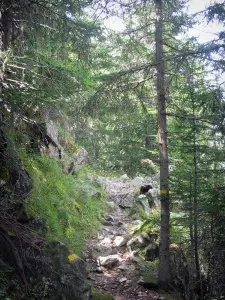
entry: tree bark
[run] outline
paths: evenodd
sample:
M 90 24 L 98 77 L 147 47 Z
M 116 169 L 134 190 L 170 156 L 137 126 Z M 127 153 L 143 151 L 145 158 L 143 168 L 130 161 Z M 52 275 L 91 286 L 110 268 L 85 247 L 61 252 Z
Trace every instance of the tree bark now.
M 169 178 L 168 158 L 167 137 L 166 110 L 165 81 L 165 69 L 163 49 L 163 24 L 162 20 L 163 16 L 163 0 L 155 0 L 156 10 L 156 22 L 155 39 L 157 74 L 157 89 L 158 111 L 158 141 L 159 145 L 160 165 L 160 185 L 161 207 L 161 218 L 160 241 L 160 245 L 159 258 L 160 262 L 159 273 L 159 287 L 164 290 L 168 290 L 170 274 L 169 265 L 169 226 L 170 216 L 169 193 L 169 184 L 168 186 Z
M 198 195 L 197 178 L 198 174 L 197 169 L 197 147 L 196 128 L 196 124 L 194 119 L 193 121 L 193 128 L 194 134 L 193 138 L 194 146 L 193 160 L 194 170 L 194 190 L 193 213 L 194 215 L 193 219 L 194 233 L 193 231 L 194 237 L 194 251 L 196 275 L 197 284 L 198 284 L 197 288 L 200 299 L 203 299 L 202 290 L 201 273 L 200 266 L 199 257 L 198 228 Z M 192 95 L 191 94 L 193 106 L 193 116 L 195 116 L 195 111 L 194 96 Z

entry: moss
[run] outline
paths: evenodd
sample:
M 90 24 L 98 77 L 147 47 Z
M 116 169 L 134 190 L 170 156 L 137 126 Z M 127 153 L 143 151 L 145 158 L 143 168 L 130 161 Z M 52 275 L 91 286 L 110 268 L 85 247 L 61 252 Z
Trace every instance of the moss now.
M 92 291 L 93 299 L 94 300 L 113 300 L 115 299 L 111 296 L 106 294 L 103 294 L 93 289 Z

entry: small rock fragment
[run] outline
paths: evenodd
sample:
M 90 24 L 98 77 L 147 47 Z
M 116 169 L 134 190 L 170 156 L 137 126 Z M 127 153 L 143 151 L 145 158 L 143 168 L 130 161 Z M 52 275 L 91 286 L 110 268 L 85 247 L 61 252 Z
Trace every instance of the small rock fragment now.
M 122 236 L 116 236 L 114 240 L 114 244 L 116 247 L 120 247 L 126 245 L 126 239 Z
M 127 278 L 125 277 L 123 277 L 119 279 L 119 282 L 122 283 L 127 281 Z

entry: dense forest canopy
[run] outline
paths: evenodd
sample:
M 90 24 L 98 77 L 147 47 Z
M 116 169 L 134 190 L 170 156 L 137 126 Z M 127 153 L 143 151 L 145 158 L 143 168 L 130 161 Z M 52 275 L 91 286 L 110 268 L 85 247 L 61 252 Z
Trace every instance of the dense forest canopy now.
M 169 247 L 173 234 L 170 230 L 170 211 L 178 216 L 172 220 L 176 225 L 186 228 L 186 234 L 179 237 L 180 245 L 185 245 L 184 250 L 189 268 L 189 284 L 186 288 L 186 299 L 217 299 L 224 296 L 224 256 L 225 238 L 224 234 L 225 208 L 224 143 L 225 127 L 224 77 L 225 65 L 225 5 L 224 1 L 207 2 L 203 10 L 193 13 L 187 8 L 191 1 L 186 0 L 106 1 L 78 0 L 2 0 L 0 4 L 0 86 L 1 94 L 0 103 L 2 111 L 1 118 L 1 148 L 2 154 L 6 147 L 5 137 L 6 127 L 16 131 L 22 123 L 39 124 L 51 119 L 60 129 L 69 131 L 73 142 L 85 148 L 89 154 L 89 166 L 102 174 L 127 174 L 132 177 L 153 175 L 160 176 L 161 208 L 161 237 L 159 282 L 162 288 L 167 290 L 169 286 Z M 205 41 L 191 35 L 200 22 L 207 24 L 205 31 L 210 31 L 210 26 L 218 26 L 219 31 L 214 33 L 212 39 Z M 117 20 L 116 31 L 109 27 L 110 20 Z

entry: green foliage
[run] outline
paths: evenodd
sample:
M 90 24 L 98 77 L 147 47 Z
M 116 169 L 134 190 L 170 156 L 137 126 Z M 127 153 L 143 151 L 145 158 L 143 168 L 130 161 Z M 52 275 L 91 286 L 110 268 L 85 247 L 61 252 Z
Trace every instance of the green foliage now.
M 143 232 L 145 232 L 154 235 L 159 235 L 160 227 L 160 212 L 157 210 L 155 210 L 150 216 L 146 217 L 145 215 L 144 220 L 144 221 L 141 226 L 136 229 L 134 233 Z
M 100 26 L 98 22 L 94 21 L 83 12 L 84 8 L 90 5 L 90 1 L 79 1 L 75 0 L 66 2 L 60 1 L 45 0 L 40 3 L 39 1 L 22 1 L 20 6 L 17 0 L 12 0 L 10 8 L 8 8 L 5 0 L 2 8 L 2 12 L 5 23 L 1 24 L 4 33 L 2 38 L 6 52 L 3 53 L 4 59 L 4 64 L 2 70 L 7 72 L 6 82 L 4 92 L 4 101 L 11 110 L 25 114 L 25 112 L 34 113 L 49 105 L 60 110 L 66 111 L 78 106 L 77 104 L 82 102 L 84 98 L 84 94 L 93 90 L 95 83 L 93 79 L 93 73 L 90 67 L 94 50 L 93 39 L 100 35 Z M 80 89 L 84 93 L 80 96 Z M 16 22 L 12 21 L 16 18 Z
M 189 234 L 189 229 L 187 225 L 186 226 L 187 220 L 187 218 L 186 218 L 184 213 L 180 212 L 181 213 L 175 213 L 171 212 L 170 227 L 170 239 L 171 243 L 174 243 L 180 245 L 186 244 L 186 246 L 188 245 L 190 237 Z
M 23 159 L 26 169 L 29 173 L 32 179 L 33 187 L 31 193 L 31 199 L 26 202 L 26 208 L 28 213 L 35 217 L 39 217 L 45 221 L 47 228 L 46 236 L 48 240 L 55 241 L 61 241 L 65 243 L 78 254 L 79 254 L 86 239 L 95 233 L 99 225 L 104 207 L 104 199 L 103 192 L 98 188 L 90 184 L 86 177 L 81 179 L 72 175 L 62 174 L 61 167 L 56 161 L 42 157 L 38 157 L 24 156 Z M 91 190 L 100 190 L 101 197 L 92 197 L 90 194 Z
M 159 265 L 159 261 L 158 259 L 151 262 L 147 261 L 142 261 L 141 266 L 141 275 L 142 275 L 145 282 L 153 283 L 157 285 L 158 283 L 158 275 Z
M 187 225 L 186 226 L 187 219 L 185 216 L 185 214 L 181 212 L 177 213 L 172 212 L 171 214 L 170 223 L 170 242 L 173 243 L 181 245 L 189 242 L 189 229 Z M 142 225 L 137 227 L 134 232 L 135 234 L 143 232 L 147 233 L 151 235 L 156 235 L 158 238 L 160 231 L 160 212 L 157 210 L 153 210 L 152 214 L 149 217 L 143 216 L 143 221 Z

